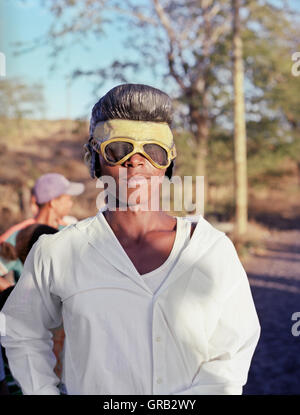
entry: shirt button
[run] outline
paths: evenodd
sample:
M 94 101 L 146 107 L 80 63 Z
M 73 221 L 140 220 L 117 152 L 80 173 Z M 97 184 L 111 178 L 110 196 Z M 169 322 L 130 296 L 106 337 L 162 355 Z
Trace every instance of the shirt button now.
M 156 342 L 160 342 L 161 341 L 161 337 L 157 336 L 156 338 Z
M 162 378 L 158 378 L 157 381 L 158 384 L 161 384 L 162 382 Z

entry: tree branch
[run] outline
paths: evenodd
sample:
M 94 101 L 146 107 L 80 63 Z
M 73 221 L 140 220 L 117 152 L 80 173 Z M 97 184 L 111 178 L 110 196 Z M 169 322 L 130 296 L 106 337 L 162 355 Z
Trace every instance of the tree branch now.
M 161 23 L 167 34 L 169 41 L 168 63 L 170 71 L 170 73 L 174 78 L 182 90 L 186 90 L 186 86 L 180 75 L 176 72 L 174 62 L 174 48 L 176 44 L 178 51 L 178 57 L 180 61 L 182 67 L 184 68 L 186 65 L 183 59 L 182 54 L 181 46 L 173 29 L 172 25 L 159 0 L 153 0 L 154 7 L 157 15 Z

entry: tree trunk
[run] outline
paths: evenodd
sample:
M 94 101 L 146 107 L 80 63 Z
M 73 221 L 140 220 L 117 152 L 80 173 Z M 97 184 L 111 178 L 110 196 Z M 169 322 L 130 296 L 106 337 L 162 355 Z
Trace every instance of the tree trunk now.
M 191 88 L 187 95 L 189 102 L 189 113 L 191 125 L 196 145 L 196 157 L 195 176 L 204 176 L 204 193 L 203 198 L 204 214 L 205 212 L 205 208 L 207 204 L 208 192 L 207 165 L 208 148 L 209 128 L 210 128 L 208 106 L 206 90 L 205 78 L 203 76 L 200 93 L 197 89 L 197 87 Z
M 298 185 L 300 188 L 300 163 L 298 160 L 297 165 L 297 171 Z
M 196 140 L 197 144 L 196 159 L 196 176 L 204 176 L 204 208 L 207 203 L 208 188 L 207 171 L 208 139 L 209 131 L 208 120 L 204 117 L 200 116 L 197 121 Z
M 208 151 L 208 147 L 209 125 L 208 118 L 202 115 L 199 108 L 194 108 L 190 105 L 190 115 L 191 123 L 193 127 L 193 132 L 196 144 L 196 157 L 195 176 L 204 176 L 204 196 L 203 194 L 204 202 L 204 210 L 207 203 L 207 198 L 208 190 L 207 192 L 208 183 L 206 173 L 206 168 L 207 162 L 206 162 Z M 196 184 L 196 178 L 195 181 Z
M 240 31 L 240 20 L 239 16 L 240 0 L 232 0 L 233 12 L 233 72 L 234 94 L 234 145 L 235 177 L 236 220 L 236 235 L 239 237 L 245 234 L 247 230 L 248 214 L 248 195 L 247 172 L 247 149 L 246 132 L 245 115 L 244 92 L 244 75 L 242 45 L 242 41 Z

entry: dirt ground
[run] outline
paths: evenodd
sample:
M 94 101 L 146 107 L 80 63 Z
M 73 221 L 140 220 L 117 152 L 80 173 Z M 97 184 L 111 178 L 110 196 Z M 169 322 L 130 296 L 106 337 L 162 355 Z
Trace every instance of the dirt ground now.
M 292 326 L 297 322 L 292 320 L 292 315 L 300 310 L 300 222 L 298 228 L 289 230 L 273 230 L 267 240 L 265 252 L 261 255 L 255 254 L 251 255 L 246 262 L 245 266 L 250 283 L 254 300 L 262 329 L 260 339 L 252 363 L 247 384 L 244 390 L 244 394 L 300 394 L 300 337 L 292 334 Z
M 278 190 L 263 195 L 253 203 L 250 215 L 267 230 L 260 242 L 264 242 L 257 248 L 248 250 L 246 258 L 242 261 L 247 273 L 261 326 L 261 336 L 252 361 L 247 384 L 244 390 L 244 394 L 286 394 L 300 394 L 300 336 L 293 336 L 292 327 L 296 322 L 292 317 L 294 313 L 300 312 L 300 203 L 299 192 L 294 181 L 286 195 Z M 289 185 L 286 181 L 282 184 L 287 191 Z

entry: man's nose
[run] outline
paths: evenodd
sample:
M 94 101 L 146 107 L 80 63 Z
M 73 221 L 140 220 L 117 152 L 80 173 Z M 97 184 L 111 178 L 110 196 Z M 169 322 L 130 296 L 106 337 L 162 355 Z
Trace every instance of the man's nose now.
M 128 159 L 124 162 L 124 166 L 127 167 L 135 167 L 140 165 L 144 165 L 146 161 L 146 159 L 143 155 L 139 153 L 135 153 Z

